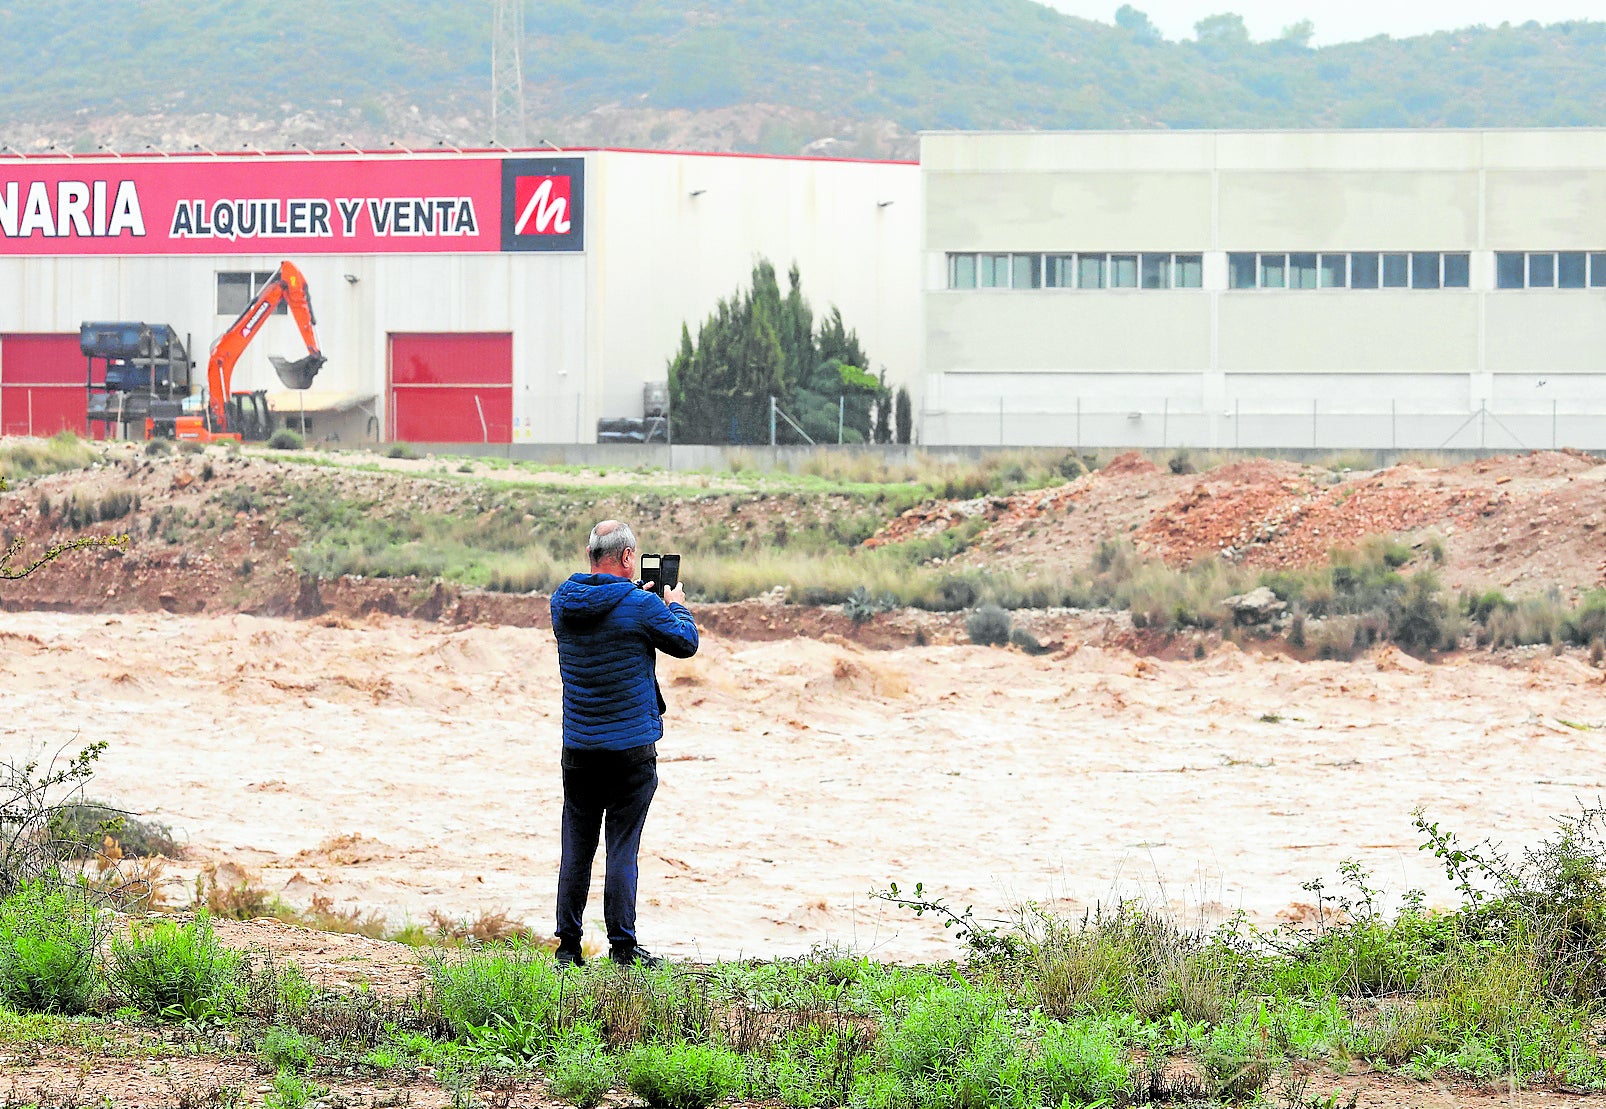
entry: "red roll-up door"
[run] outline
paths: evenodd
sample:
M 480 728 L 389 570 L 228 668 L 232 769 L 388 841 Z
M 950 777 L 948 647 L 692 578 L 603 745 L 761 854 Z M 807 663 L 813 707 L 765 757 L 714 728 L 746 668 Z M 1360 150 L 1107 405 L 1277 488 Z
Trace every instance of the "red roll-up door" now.
M 426 333 L 390 335 L 391 439 L 418 442 L 477 442 L 510 443 L 512 438 L 512 335 L 505 333 Z
M 66 430 L 85 435 L 87 409 L 86 386 L 86 360 L 79 349 L 78 334 L 0 334 L 0 434 L 47 436 Z

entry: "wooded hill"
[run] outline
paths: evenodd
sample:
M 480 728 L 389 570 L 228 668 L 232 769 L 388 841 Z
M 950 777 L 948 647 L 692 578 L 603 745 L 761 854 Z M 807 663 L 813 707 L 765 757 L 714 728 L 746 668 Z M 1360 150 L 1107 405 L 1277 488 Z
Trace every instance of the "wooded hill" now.
M 1273 42 L 1252 42 L 1237 16 L 1211 16 L 1187 42 L 1164 40 L 1140 12 L 1124 8 L 1116 26 L 1070 17 L 1028 0 L 706 0 L 695 7 L 652 0 L 542 0 L 528 5 L 524 61 L 530 117 L 542 136 L 565 144 L 604 139 L 665 145 L 683 134 L 688 117 L 723 120 L 701 145 L 793 151 L 825 135 L 877 124 L 900 135 L 935 128 L 1550 126 L 1606 124 L 1606 21 L 1512 26 L 1310 48 L 1308 28 L 1296 28 Z M 0 140 L 18 146 L 176 145 L 191 133 L 351 139 L 368 145 L 402 137 L 479 145 L 488 139 L 491 3 L 333 0 L 292 8 L 193 0 L 0 0 Z M 625 134 L 599 135 L 596 120 L 607 117 Z

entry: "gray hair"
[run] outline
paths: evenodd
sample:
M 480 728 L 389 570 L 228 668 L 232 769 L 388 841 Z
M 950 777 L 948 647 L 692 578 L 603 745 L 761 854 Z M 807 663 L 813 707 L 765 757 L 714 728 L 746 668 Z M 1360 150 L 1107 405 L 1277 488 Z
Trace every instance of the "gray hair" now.
M 597 524 L 592 530 L 588 538 L 587 549 L 591 562 L 595 563 L 609 557 L 618 557 L 626 548 L 637 549 L 637 538 L 628 524 L 612 520 L 606 520 Z

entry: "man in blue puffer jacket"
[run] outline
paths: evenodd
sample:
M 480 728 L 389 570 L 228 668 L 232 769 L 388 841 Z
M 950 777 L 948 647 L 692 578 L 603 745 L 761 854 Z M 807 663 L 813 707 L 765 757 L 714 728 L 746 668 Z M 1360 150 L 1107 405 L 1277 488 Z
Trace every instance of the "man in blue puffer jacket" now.
M 697 653 L 698 632 L 679 585 L 659 595 L 636 586 L 637 541 L 629 525 L 607 520 L 594 527 L 587 542 L 591 573 L 570 576 L 551 596 L 551 614 L 563 686 L 563 774 L 562 853 L 556 907 L 559 964 L 581 965 L 582 922 L 599 835 L 606 823 L 604 907 L 612 960 L 624 965 L 659 963 L 638 944 L 635 927 L 639 844 L 649 806 L 657 786 L 656 743 L 662 736 L 664 703 L 654 674 L 657 650 L 683 659 Z

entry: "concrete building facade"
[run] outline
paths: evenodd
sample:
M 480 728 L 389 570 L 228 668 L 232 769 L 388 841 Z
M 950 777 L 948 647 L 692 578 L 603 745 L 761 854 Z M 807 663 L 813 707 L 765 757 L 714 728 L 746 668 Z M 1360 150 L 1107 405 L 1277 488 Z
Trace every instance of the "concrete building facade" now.
M 248 156 L 0 158 L 0 426 L 7 435 L 83 428 L 86 365 L 76 346 L 83 321 L 140 320 L 188 333 L 199 360 L 283 258 L 306 273 L 326 365 L 304 397 L 287 397 L 267 359 L 304 353 L 291 319 L 276 316 L 248 351 L 232 383 L 235 391 L 264 389 L 280 411 L 308 401 L 315 436 L 507 443 L 594 443 L 599 418 L 641 416 L 643 384 L 663 381 L 684 322 L 695 328 L 767 256 L 782 273 L 795 262 L 818 313 L 835 304 L 892 381 L 913 382 L 919 341 L 919 173 L 914 164 L 601 150 L 421 154 L 338 152 Z
M 1294 448 L 1606 448 L 1606 129 L 1506 131 L 1022 133 L 936 133 L 922 136 L 924 313 L 921 429 L 925 443 Z

